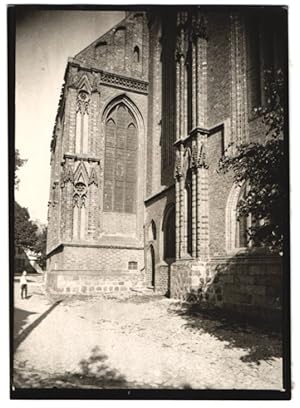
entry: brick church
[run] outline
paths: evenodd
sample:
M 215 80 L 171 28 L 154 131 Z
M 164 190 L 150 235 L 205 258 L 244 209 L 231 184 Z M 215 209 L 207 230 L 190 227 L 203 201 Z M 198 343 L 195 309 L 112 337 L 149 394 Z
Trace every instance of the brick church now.
M 265 131 L 261 116 L 254 113 L 254 108 L 265 103 L 264 70 L 282 68 L 286 62 L 286 14 L 282 8 L 246 8 L 232 9 L 224 7 L 156 7 L 145 11 L 127 12 L 125 19 L 72 58 L 68 59 L 51 145 L 51 177 L 48 219 L 48 243 L 47 288 L 52 293 L 91 295 L 152 288 L 155 292 L 180 299 L 189 299 L 200 295 L 220 306 L 245 311 L 254 310 L 260 314 L 276 308 L 280 295 L 282 266 L 280 258 L 266 253 L 260 248 L 254 249 L 247 241 L 245 232 L 250 220 L 236 217 L 236 207 L 244 188 L 234 185 L 232 175 L 217 173 L 219 160 L 229 144 L 265 140 Z

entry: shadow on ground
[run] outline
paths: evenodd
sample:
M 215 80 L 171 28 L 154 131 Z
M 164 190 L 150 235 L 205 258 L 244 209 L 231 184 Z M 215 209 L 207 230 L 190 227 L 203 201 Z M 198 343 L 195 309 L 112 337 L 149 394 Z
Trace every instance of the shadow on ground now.
M 48 316 L 50 312 L 59 305 L 60 301 L 57 301 L 35 320 L 19 334 L 19 330 L 14 332 L 18 335 L 14 338 L 14 350 L 15 352 L 18 347 L 34 329 L 35 328 Z M 14 311 L 14 330 L 19 329 L 21 329 L 20 328 L 22 324 L 22 328 L 26 322 L 27 317 L 31 314 L 33 314 L 32 312 L 28 312 L 24 310 L 16 308 Z
M 16 338 L 20 333 L 27 322 L 28 317 L 33 314 L 37 314 L 34 312 L 32 312 L 24 310 L 19 308 L 15 308 L 14 311 L 14 338 Z
M 27 369 L 22 372 L 17 369 L 14 374 L 14 384 L 15 388 L 98 388 L 102 389 L 119 388 L 132 388 L 137 385 L 127 382 L 125 377 L 117 372 L 117 370 L 111 368 L 107 365 L 106 361 L 108 357 L 100 351 L 99 347 L 97 346 L 92 349 L 89 357 L 80 361 L 78 373 L 74 373 L 66 372 L 62 374 L 49 376 L 45 373 L 37 373 Z
M 199 331 L 199 334 L 203 333 L 207 333 L 213 336 L 219 340 L 227 343 L 225 347 L 230 349 L 237 348 L 243 349 L 248 353 L 239 358 L 246 363 L 254 363 L 259 365 L 262 361 L 266 361 L 282 357 L 282 341 L 280 333 L 252 325 L 241 320 L 234 320 L 229 318 L 219 311 L 212 309 L 200 309 L 199 305 L 186 303 L 175 309 L 170 309 L 169 312 L 177 314 L 186 320 L 185 329 L 195 331 Z

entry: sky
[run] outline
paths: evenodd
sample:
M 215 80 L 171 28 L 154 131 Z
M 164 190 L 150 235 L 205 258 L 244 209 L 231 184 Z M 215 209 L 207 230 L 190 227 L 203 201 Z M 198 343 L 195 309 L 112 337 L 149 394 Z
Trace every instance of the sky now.
M 20 183 L 15 195 L 16 201 L 22 206 L 28 208 L 31 219 L 46 223 L 47 217 L 47 205 L 49 198 L 50 174 L 50 145 L 67 59 L 74 56 L 124 18 L 126 13 L 119 11 L 110 12 L 96 11 L 61 11 L 57 10 L 45 11 L 36 11 L 17 16 L 16 33 L 16 126 L 15 143 L 21 157 L 28 160 L 18 172 Z

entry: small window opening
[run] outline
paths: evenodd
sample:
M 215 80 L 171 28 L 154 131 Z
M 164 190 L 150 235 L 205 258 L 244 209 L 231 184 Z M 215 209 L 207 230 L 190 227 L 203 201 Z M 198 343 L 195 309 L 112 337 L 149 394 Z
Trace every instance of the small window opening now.
M 134 61 L 135 63 L 139 63 L 140 61 L 140 51 L 138 46 L 135 46 L 134 49 Z
M 138 266 L 138 263 L 135 261 L 129 261 L 128 264 L 128 269 L 131 270 L 137 270 Z

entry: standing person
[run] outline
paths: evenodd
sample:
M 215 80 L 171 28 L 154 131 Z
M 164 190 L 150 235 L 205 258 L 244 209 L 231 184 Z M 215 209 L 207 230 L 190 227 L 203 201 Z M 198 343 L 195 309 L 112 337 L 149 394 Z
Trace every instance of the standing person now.
M 21 298 L 23 299 L 24 298 L 26 299 L 27 297 L 27 277 L 26 279 L 27 272 L 24 270 L 21 276 L 20 281 Z M 23 295 L 24 295 L 26 296 L 23 297 Z

